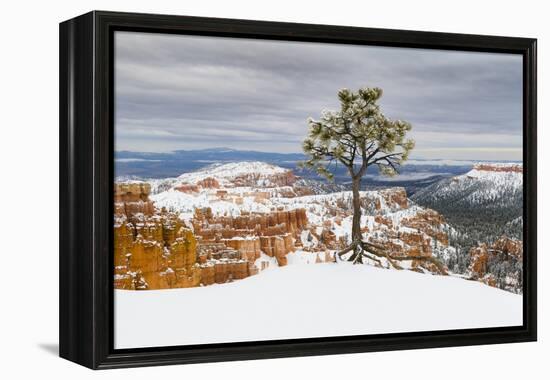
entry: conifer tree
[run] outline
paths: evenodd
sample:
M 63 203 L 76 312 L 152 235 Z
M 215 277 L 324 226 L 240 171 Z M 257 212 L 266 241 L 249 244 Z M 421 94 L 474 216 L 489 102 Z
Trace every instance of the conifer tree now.
M 339 90 L 340 111 L 324 111 L 318 120 L 308 118 L 309 132 L 302 144 L 306 159 L 301 166 L 314 171 L 329 180 L 333 180 L 332 170 L 339 165 L 345 167 L 352 181 L 353 204 L 352 243 L 337 254 L 341 258 L 352 251 L 348 259 L 355 263 L 362 263 L 363 257 L 367 257 L 376 262 L 381 262 L 375 256 L 384 257 L 395 267 L 400 267 L 395 261 L 418 259 L 405 257 L 392 257 L 379 246 L 363 241 L 360 224 L 361 216 L 361 206 L 360 191 L 363 177 L 371 166 L 377 167 L 382 174 L 390 176 L 398 174 L 401 164 L 406 161 L 410 152 L 414 147 L 414 141 L 406 136 L 411 129 L 411 124 L 405 121 L 388 119 L 381 111 L 378 101 L 382 95 L 382 88 L 362 88 L 355 92 L 345 89 Z

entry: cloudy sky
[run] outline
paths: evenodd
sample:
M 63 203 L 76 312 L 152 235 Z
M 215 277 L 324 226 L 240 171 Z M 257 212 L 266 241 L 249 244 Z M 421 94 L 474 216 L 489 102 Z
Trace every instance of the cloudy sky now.
M 386 116 L 412 122 L 411 137 L 416 140 L 416 148 L 411 158 L 431 158 L 493 160 L 521 160 L 522 77 L 522 61 L 520 55 L 479 53 L 259 40 L 116 32 L 115 91 L 115 150 L 163 152 L 181 149 L 197 149 L 219 147 L 276 152 L 299 152 L 307 130 L 306 119 L 310 116 L 316 119 L 324 109 L 338 109 L 337 92 L 340 88 L 381 87 L 385 93 L 380 103 Z

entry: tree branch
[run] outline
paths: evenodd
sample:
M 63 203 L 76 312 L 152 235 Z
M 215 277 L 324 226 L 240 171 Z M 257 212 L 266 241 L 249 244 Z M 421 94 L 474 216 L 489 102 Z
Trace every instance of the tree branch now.
M 381 162 L 377 162 L 376 165 L 391 166 L 394 171 L 398 174 L 399 174 L 399 170 L 396 167 L 396 163 L 393 163 L 390 158 L 386 158 L 383 160 L 387 162 L 387 164 Z
M 388 154 L 384 156 L 377 157 L 374 161 L 372 161 L 373 164 L 378 162 L 379 161 L 396 156 L 402 155 L 404 153 L 402 152 L 398 152 L 396 153 Z

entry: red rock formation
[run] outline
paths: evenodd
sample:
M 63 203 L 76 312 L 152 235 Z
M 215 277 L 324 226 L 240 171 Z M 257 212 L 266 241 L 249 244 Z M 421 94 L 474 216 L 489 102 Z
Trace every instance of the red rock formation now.
M 333 231 L 327 228 L 323 228 L 323 229 L 320 236 L 320 243 L 327 249 L 338 250 L 342 248 L 341 243 L 339 240 L 337 240 L 336 236 Z
M 480 171 L 501 172 L 512 172 L 523 173 L 523 166 L 518 164 L 501 165 L 489 164 L 475 164 L 473 168 Z
M 174 187 L 175 190 L 180 192 L 187 193 L 197 193 L 201 190 L 200 189 L 197 185 L 184 183 L 186 184 L 181 184 L 177 186 Z
M 119 183 L 115 184 L 114 189 L 114 199 L 115 203 L 120 202 L 136 202 L 143 201 L 147 202 L 149 201 L 148 197 L 150 193 L 151 189 L 150 184 L 143 182 L 132 182 L 128 183 Z
M 195 265 L 196 259 L 196 240 L 192 232 L 183 226 L 175 214 L 163 210 L 155 212 L 154 208 L 148 198 L 150 188 L 148 184 L 143 183 L 115 184 L 114 260 L 115 270 L 114 287 L 122 289 L 162 289 L 176 287 L 186 287 L 197 286 L 200 282 L 200 272 Z
M 225 199 L 227 198 L 228 194 L 227 190 L 217 190 L 216 192 L 216 196 L 220 199 Z
M 254 187 L 259 185 L 266 187 L 273 187 L 292 186 L 296 182 L 297 178 L 290 169 L 282 173 L 276 173 L 267 175 L 260 173 L 249 173 L 245 174 L 235 177 L 232 181 L 233 185 L 237 187 L 244 187 L 249 186 Z
M 488 264 L 490 260 L 505 261 L 512 259 L 521 261 L 523 258 L 523 245 L 522 241 L 503 236 L 490 245 L 483 243 L 476 247 L 472 247 L 469 252 L 470 258 L 470 262 L 469 271 L 472 278 L 486 282 L 486 277 L 488 273 Z
M 393 226 L 393 222 L 389 219 L 385 217 L 378 215 L 376 216 L 375 217 L 375 221 L 376 223 L 385 225 L 392 229 Z
M 277 259 L 279 266 L 283 266 L 287 264 L 286 254 L 295 250 L 292 236 L 288 234 L 280 236 L 260 236 L 260 242 L 261 250 L 266 254 Z
M 220 185 L 218 181 L 214 178 L 212 177 L 208 177 L 204 179 L 197 182 L 196 184 L 201 187 L 207 189 L 216 189 L 220 187 Z
M 389 189 L 380 190 L 379 193 L 382 197 L 387 205 L 393 208 L 394 207 L 402 209 L 408 208 L 408 199 L 405 188 L 391 188 Z
M 214 264 L 210 263 L 206 263 L 202 265 L 200 265 L 201 275 L 201 285 L 211 285 L 215 283 L 215 268 Z
M 498 252 L 502 252 L 504 255 L 508 255 L 513 256 L 518 259 L 523 259 L 523 244 L 521 240 L 511 239 L 505 236 L 502 236 L 493 244 L 492 249 Z
M 253 263 L 249 262 L 248 265 L 248 275 L 250 276 L 257 275 L 259 272 L 259 268 Z
M 487 249 L 487 245 L 484 243 L 476 247 L 474 247 L 469 251 L 470 259 L 470 264 L 469 269 L 471 273 L 471 277 L 475 279 L 481 278 L 486 274 L 487 270 L 487 266 L 489 258 L 489 254 Z
M 381 195 L 381 199 L 376 197 L 374 200 L 375 209 L 379 211 L 382 210 L 382 202 L 391 209 L 404 209 L 408 208 L 408 199 L 405 188 L 396 187 L 377 191 Z M 370 198 L 365 200 L 371 202 Z
M 129 221 L 135 222 L 140 216 L 151 216 L 154 212 L 154 208 L 153 204 L 148 197 L 150 193 L 150 185 L 146 183 L 140 183 L 134 182 L 132 183 L 127 183 L 115 184 L 114 189 L 115 214 L 122 215 L 128 215 Z
M 430 209 L 426 209 L 417 212 L 414 216 L 403 219 L 401 223 L 404 226 L 415 229 L 424 233 L 436 240 L 437 240 L 437 244 L 441 244 L 443 246 L 448 246 L 448 235 L 441 227 L 446 224 L 444 217 L 436 211 Z
M 417 248 L 419 253 L 420 252 L 424 253 L 426 251 L 422 248 L 426 245 L 429 246 L 430 242 L 425 236 L 425 235 L 421 233 L 409 232 L 401 232 L 400 235 L 400 240 L 410 246 Z M 431 254 L 431 249 L 426 253 Z
M 242 254 L 243 259 L 248 261 L 253 262 L 260 257 L 261 246 L 259 237 L 255 236 L 255 237 L 246 238 L 230 239 L 223 239 L 222 241 L 226 246 L 234 249 L 238 251 Z
M 275 210 L 270 213 L 243 213 L 237 217 L 227 216 L 213 216 L 210 208 L 196 210 L 192 221 L 195 233 L 200 239 L 199 250 L 203 244 L 209 248 L 214 243 L 221 243 L 225 246 L 239 251 L 243 259 L 251 263 L 260 257 L 261 250 L 269 256 L 276 257 L 279 265 L 286 265 L 286 254 L 295 250 L 294 241 L 302 230 L 308 225 L 305 209 L 288 210 Z
M 216 179 L 211 177 L 208 177 L 195 183 L 182 183 L 174 187 L 175 190 L 185 193 L 197 193 L 201 191 L 201 189 L 216 189 L 220 187 L 219 183 Z M 219 190 L 222 191 L 224 190 Z
M 247 230 L 252 232 L 252 234 L 264 234 L 268 228 L 278 226 L 287 233 L 296 233 L 304 229 L 308 224 L 306 213 L 304 209 L 298 209 L 286 211 L 275 211 L 267 214 L 261 213 L 243 213 L 237 217 L 227 216 L 212 217 L 212 212 L 209 207 L 204 209 L 196 209 L 193 221 L 195 232 L 200 235 L 209 233 L 206 230 L 214 228 L 218 230 L 239 230 L 238 234 L 232 234 L 227 231 L 227 237 L 244 236 L 243 231 Z
M 315 195 L 315 192 L 310 187 L 306 186 L 297 186 L 295 185 L 294 184 L 293 189 L 295 196 L 302 196 Z
M 327 251 L 324 252 L 324 262 L 330 263 L 331 262 L 336 262 L 335 253 L 331 252 L 327 250 Z

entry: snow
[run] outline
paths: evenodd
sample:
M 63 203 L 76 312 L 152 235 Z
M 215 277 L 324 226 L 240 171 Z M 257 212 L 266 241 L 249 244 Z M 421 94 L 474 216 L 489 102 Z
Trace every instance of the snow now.
M 268 213 L 282 205 L 287 210 L 302 208 L 306 209 L 309 222 L 320 225 L 327 216 L 327 205 L 335 207 L 341 202 L 351 204 L 352 198 L 352 191 L 346 191 L 334 193 L 287 198 L 272 196 L 262 202 L 256 201 L 253 195 L 257 189 L 249 187 L 236 187 L 226 189 L 228 193 L 228 200 L 221 199 L 216 196 L 216 189 L 211 190 L 205 189 L 198 193 L 186 193 L 171 189 L 150 196 L 156 207 L 178 212 L 183 220 L 191 219 L 196 208 L 210 207 L 214 215 L 239 216 L 242 211 L 262 213 Z M 390 208 L 378 191 L 360 191 L 361 197 L 380 201 L 382 212 L 389 212 Z M 230 196 L 238 196 L 242 198 L 242 204 L 233 203 Z M 277 190 L 271 190 L 275 194 Z
M 385 270 L 369 266 L 340 263 L 336 264 L 293 265 L 266 270 L 255 276 L 232 283 L 198 288 L 140 291 L 115 290 L 115 348 L 127 348 L 282 339 L 456 329 L 514 326 L 522 325 L 522 297 L 481 283 L 448 276 L 435 276 L 406 271 Z M 290 254 L 289 259 L 295 263 L 308 259 Z
M 176 211 L 181 213 L 180 217 L 189 219 L 193 216 L 195 208 L 201 208 L 210 207 L 214 215 L 222 215 L 239 216 L 242 210 L 265 213 L 270 211 L 270 208 L 258 202 L 254 202 L 252 196 L 243 198 L 243 204 L 239 205 L 233 202 L 219 199 L 214 195 L 216 191 L 203 191 L 199 193 L 191 194 L 184 193 L 173 189 L 156 194 L 150 196 L 150 199 L 155 203 L 156 207 L 160 208 L 164 207 L 168 210 Z M 235 188 L 237 190 L 246 188 Z M 233 190 L 231 194 L 236 194 Z
M 229 181 L 237 177 L 252 174 L 259 174 L 260 178 L 265 178 L 272 175 L 285 173 L 290 170 L 263 162 L 256 161 L 252 162 L 237 162 L 222 164 L 214 164 L 198 171 L 183 174 L 177 178 L 183 183 L 190 183 L 192 184 L 210 177 L 214 177 L 222 184 L 228 184 Z
M 486 204 L 490 204 L 495 205 L 500 202 L 509 202 L 517 197 L 521 197 L 523 186 L 523 173 L 519 172 L 495 171 L 473 169 L 465 174 L 454 177 L 434 184 L 419 191 L 411 197 L 412 199 L 421 203 L 432 203 L 440 200 L 445 201 L 452 201 L 458 207 L 462 207 L 458 202 L 465 203 L 469 205 Z M 497 167 L 521 167 L 521 164 L 495 163 L 491 163 L 490 166 Z
M 521 185 L 523 176 L 523 174 L 518 172 L 507 172 L 489 171 L 483 170 L 473 169 L 462 176 L 458 176 L 459 179 L 465 177 L 472 178 L 489 181 L 493 181 L 497 184 L 504 183 L 517 185 L 517 184 Z
M 311 265 L 315 264 L 318 256 L 324 257 L 324 252 L 312 252 L 298 251 L 287 255 L 288 265 Z

